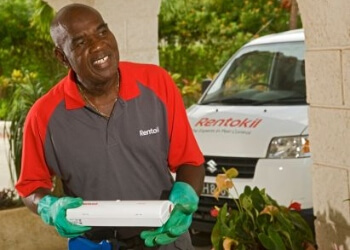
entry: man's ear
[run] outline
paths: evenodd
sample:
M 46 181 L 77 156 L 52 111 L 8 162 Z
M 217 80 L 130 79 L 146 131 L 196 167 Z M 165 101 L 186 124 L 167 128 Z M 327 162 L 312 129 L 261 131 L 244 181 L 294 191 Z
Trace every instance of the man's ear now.
M 62 49 L 58 47 L 55 47 L 54 49 L 54 53 L 56 57 L 63 66 L 67 68 L 70 68 L 70 66 L 69 62 Z

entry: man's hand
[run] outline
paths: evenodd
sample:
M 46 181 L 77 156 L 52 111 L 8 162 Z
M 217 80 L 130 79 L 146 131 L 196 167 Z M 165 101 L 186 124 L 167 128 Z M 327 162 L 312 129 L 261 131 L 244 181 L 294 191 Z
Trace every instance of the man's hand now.
M 145 240 L 145 245 L 149 247 L 153 247 L 159 245 L 165 245 L 175 241 L 178 237 L 187 231 L 190 226 L 192 222 L 192 214 L 197 210 L 198 206 L 199 199 L 196 193 L 192 187 L 188 184 L 184 182 L 175 182 L 169 197 L 169 200 L 174 203 L 175 206 L 167 222 L 161 227 L 155 230 L 151 231 L 143 231 L 141 234 L 141 238 Z
M 76 237 L 91 229 L 91 227 L 76 225 L 69 222 L 66 218 L 66 210 L 70 208 L 75 208 L 81 206 L 84 201 L 80 198 L 65 197 L 59 198 L 50 195 L 46 195 L 39 201 L 38 206 L 38 213 L 41 217 L 43 221 L 47 224 L 54 226 L 59 234 L 63 237 L 70 238 Z

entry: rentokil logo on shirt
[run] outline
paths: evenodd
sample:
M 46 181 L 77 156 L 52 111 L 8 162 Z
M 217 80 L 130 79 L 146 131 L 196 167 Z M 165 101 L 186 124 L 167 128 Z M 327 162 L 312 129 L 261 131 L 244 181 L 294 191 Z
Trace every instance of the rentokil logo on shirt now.
M 261 123 L 262 119 L 259 118 L 251 119 L 246 118 L 242 119 L 235 119 L 231 118 L 223 119 L 204 118 L 206 117 L 199 119 L 199 121 L 195 123 L 195 127 L 225 127 L 246 128 L 255 128 Z
M 141 136 L 145 136 L 159 133 L 160 131 L 159 132 L 159 128 L 158 126 L 155 128 L 151 128 L 147 130 L 139 130 L 139 135 Z

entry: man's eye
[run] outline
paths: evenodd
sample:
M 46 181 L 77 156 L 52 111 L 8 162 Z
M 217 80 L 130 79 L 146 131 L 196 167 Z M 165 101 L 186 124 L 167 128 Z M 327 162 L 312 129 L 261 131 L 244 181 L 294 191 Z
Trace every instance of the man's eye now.
M 77 42 L 77 46 L 81 46 L 85 45 L 86 42 L 83 40 Z
M 79 40 L 72 43 L 72 50 L 81 49 L 83 49 L 85 47 L 86 43 L 86 41 L 84 40 Z
M 105 30 L 102 30 L 99 32 L 99 36 L 106 36 L 107 32 L 107 30 L 103 29 Z
M 85 40 L 77 40 L 77 41 L 73 43 L 73 47 L 76 48 L 84 46 L 86 42 Z

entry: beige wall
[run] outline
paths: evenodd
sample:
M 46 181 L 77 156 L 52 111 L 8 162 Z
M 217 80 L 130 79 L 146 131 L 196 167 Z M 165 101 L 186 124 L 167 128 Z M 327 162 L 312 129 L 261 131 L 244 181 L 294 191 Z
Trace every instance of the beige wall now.
M 115 35 L 118 42 L 121 59 L 122 60 L 159 64 L 158 49 L 158 15 L 160 8 L 160 0 L 79 0 L 46 0 L 55 10 L 57 10 L 70 3 L 82 3 L 93 7 L 100 11 L 100 12 L 112 31 Z
M 350 249 L 350 201 L 343 201 L 350 198 L 350 79 L 350 0 L 325 0 L 321 1 L 305 0 L 298 0 L 306 38 L 306 69 L 308 100 L 310 104 L 309 121 L 310 142 L 313 160 L 313 176 L 314 212 L 317 217 L 316 224 L 316 237 L 320 250 L 337 249 Z

